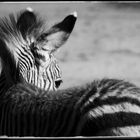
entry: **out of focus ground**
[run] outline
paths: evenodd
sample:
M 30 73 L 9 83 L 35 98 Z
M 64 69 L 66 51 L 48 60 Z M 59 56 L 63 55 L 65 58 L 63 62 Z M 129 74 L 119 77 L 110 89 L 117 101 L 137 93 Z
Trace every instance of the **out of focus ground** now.
M 0 3 L 0 16 L 7 16 L 10 12 L 15 13 L 27 7 L 32 7 L 34 10 L 39 12 L 44 18 L 48 19 L 48 24 L 52 24 L 62 20 L 65 16 L 74 11 L 78 11 L 78 17 L 77 22 L 73 31 L 69 39 L 65 45 L 57 52 L 56 56 L 59 60 L 59 63 L 62 69 L 64 82 L 61 88 L 65 88 L 85 83 L 92 80 L 97 79 L 108 77 L 109 78 L 117 78 L 127 80 L 134 83 L 140 87 L 140 3 L 128 4 L 113 4 L 109 3 L 107 4 L 103 3 L 87 2 L 61 2 L 43 3 L 39 2 L 37 3 Z

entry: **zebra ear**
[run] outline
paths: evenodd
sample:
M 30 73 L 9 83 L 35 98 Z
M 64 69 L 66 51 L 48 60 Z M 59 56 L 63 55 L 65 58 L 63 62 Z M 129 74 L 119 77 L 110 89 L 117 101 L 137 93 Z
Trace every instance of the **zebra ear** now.
M 59 23 L 53 26 L 52 28 L 56 29 L 60 31 L 62 31 L 68 34 L 70 34 L 72 31 L 74 27 L 77 17 L 77 12 L 75 12 L 71 14 L 64 18 L 63 21 L 62 21 Z
M 31 8 L 27 8 L 24 12 L 22 12 L 17 20 L 17 27 L 20 31 L 23 36 L 24 38 L 29 28 L 33 26 L 34 23 L 36 23 L 36 16 Z
M 54 51 L 66 42 L 66 41 L 69 37 L 69 36 L 73 29 L 77 18 L 77 13 L 75 12 L 71 14 L 64 18 L 63 21 L 62 21 L 57 24 L 56 24 L 49 29 L 48 32 L 43 35 L 42 36 L 43 40 L 47 41 L 46 49 L 48 49 L 52 51 Z

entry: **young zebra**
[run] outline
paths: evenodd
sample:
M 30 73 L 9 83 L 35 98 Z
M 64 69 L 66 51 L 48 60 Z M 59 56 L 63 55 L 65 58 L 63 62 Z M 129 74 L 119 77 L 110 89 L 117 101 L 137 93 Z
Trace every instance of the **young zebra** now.
M 49 29 L 45 29 L 45 21 L 40 18 L 39 15 L 29 8 L 27 10 L 21 11 L 16 17 L 12 14 L 9 15 L 9 18 L 1 18 L 0 21 L 0 66 L 1 64 L 0 73 L 0 96 L 2 92 L 3 93 L 13 85 L 17 83 L 25 81 L 47 91 L 52 90 L 56 90 L 60 85 L 62 81 L 61 76 L 61 71 L 56 60 L 54 56 L 54 52 L 64 44 L 68 38 L 73 29 L 76 19 L 76 12 L 68 16 L 61 22 L 53 26 Z
M 111 79 L 96 80 L 83 86 L 69 88 L 65 90 L 51 91 L 47 91 L 39 86 L 33 86 L 37 84 L 33 84 L 25 78 L 28 74 L 23 75 L 29 71 L 30 71 L 26 66 L 32 66 L 32 62 L 28 61 L 25 64 L 20 57 L 22 53 L 21 49 L 30 54 L 23 57 L 25 59 L 32 58 L 36 64 L 40 64 L 39 67 L 46 64 L 47 57 L 42 59 L 42 54 L 47 53 L 50 49 L 52 52 L 58 47 L 63 44 L 66 39 L 67 39 L 73 28 L 76 20 L 76 14 L 70 15 L 67 17 L 60 23 L 52 27 L 48 32 L 40 31 L 41 24 L 40 19 L 36 21 L 35 14 L 30 11 L 25 11 L 18 16 L 17 20 L 10 14 L 10 20 L 6 19 L 1 19 L 0 27 L 1 33 L 0 32 L 1 44 L 1 49 L 0 54 L 2 65 L 1 81 L 6 81 L 1 84 L 1 88 L 0 105 L 0 135 L 13 136 L 86 136 L 140 136 L 140 88 L 139 88 L 132 84 L 121 80 Z M 25 42 L 31 45 L 24 45 Z M 52 48 L 48 48 L 49 45 Z M 25 79 L 25 83 L 23 79 Z

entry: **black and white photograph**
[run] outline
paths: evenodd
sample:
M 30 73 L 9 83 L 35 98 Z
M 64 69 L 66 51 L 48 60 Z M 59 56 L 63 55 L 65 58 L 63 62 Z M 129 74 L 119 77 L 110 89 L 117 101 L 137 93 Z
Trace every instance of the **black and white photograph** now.
M 58 1 L 40 1 L 24 2 L 0 2 L 0 138 L 50 138 L 54 139 L 61 138 L 65 139 L 116 138 L 127 138 L 140 137 L 140 2 L 134 1 Z

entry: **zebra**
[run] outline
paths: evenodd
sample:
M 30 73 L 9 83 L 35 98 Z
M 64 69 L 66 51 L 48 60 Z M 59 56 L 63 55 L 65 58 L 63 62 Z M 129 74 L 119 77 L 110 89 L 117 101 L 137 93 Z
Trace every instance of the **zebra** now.
M 1 34 L 1 38 L 2 54 L 0 51 L 1 61 L 1 67 L 4 67 L 4 71 L 2 71 L 1 75 L 6 71 L 5 77 L 1 77 L 1 82 L 5 78 L 9 77 L 9 83 L 5 81 L 7 88 L 2 88 L 4 93 L 0 97 L 0 136 L 24 136 L 47 137 L 56 137 L 93 136 L 140 136 L 140 88 L 133 84 L 123 80 L 119 79 L 109 79 L 93 80 L 93 81 L 80 86 L 71 87 L 66 89 L 51 90 L 47 91 L 46 89 L 36 86 L 28 81 L 24 80 L 20 74 L 21 71 L 16 67 L 17 65 L 16 56 L 12 50 L 7 44 L 13 45 L 7 41 L 6 43 L 3 41 L 7 34 L 14 26 L 7 26 L 9 30 L 6 30 L 0 25 L 2 32 L 3 30 L 5 34 Z M 49 31 L 52 33 L 58 33 L 52 37 L 57 37 L 60 29 L 64 29 L 61 31 L 66 31 L 65 37 L 68 37 L 67 32 L 70 33 L 74 26 L 76 19 L 76 13 L 68 16 L 61 22 L 53 27 L 59 27 L 59 29 L 54 30 Z M 27 29 L 22 27 L 23 25 L 19 22 L 18 28 L 23 30 L 21 31 L 23 38 L 19 38 L 25 40 L 26 36 Z M 14 16 L 10 16 L 13 24 L 11 25 L 16 25 L 16 23 L 13 17 Z M 62 40 L 58 37 L 57 43 L 63 43 L 62 41 L 66 40 L 66 38 Z M 37 37 L 37 40 L 42 40 L 42 38 L 46 37 L 46 32 L 41 38 Z M 30 47 L 36 46 L 34 41 L 33 44 L 31 43 Z M 5 22 L 2 20 L 1 24 L 4 25 Z M 25 15 L 28 16 L 22 20 L 26 22 L 26 18 L 29 16 Z M 8 34 L 8 39 L 12 34 Z M 42 46 L 42 43 L 39 43 L 39 46 Z M 19 17 L 23 17 L 21 13 Z M 29 15 L 31 20 L 29 23 L 33 20 Z M 9 59 L 11 63 L 8 64 Z M 32 31 L 33 26 L 30 30 Z M 13 57 L 10 55 L 13 54 Z M 27 25 L 24 27 L 28 27 Z M 1 85 L 5 83 L 3 82 Z
M 55 57 L 54 58 L 54 53 L 66 42 L 70 35 L 73 29 L 76 19 L 76 14 L 75 12 L 69 15 L 62 21 L 56 24 L 49 28 L 46 27 L 46 23 L 44 19 L 40 18 L 39 14 L 32 9 L 28 8 L 20 11 L 15 17 L 14 14 L 9 14 L 9 18 L 4 17 L 0 19 L 0 64 L 2 69 L 0 69 L 0 92 L 3 93 L 5 92 L 13 85 L 20 82 L 27 82 L 47 91 L 52 90 L 57 90 L 62 82 L 62 73 Z

